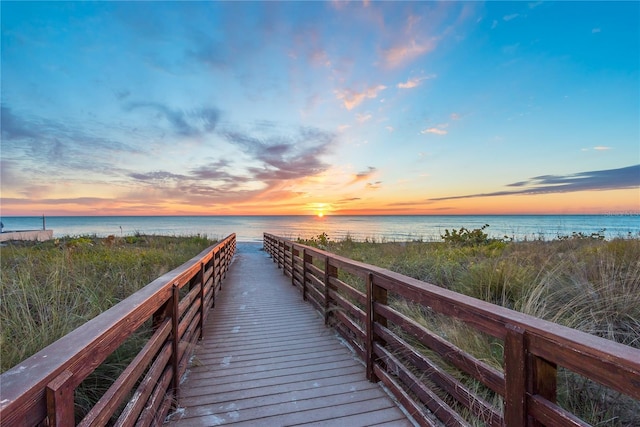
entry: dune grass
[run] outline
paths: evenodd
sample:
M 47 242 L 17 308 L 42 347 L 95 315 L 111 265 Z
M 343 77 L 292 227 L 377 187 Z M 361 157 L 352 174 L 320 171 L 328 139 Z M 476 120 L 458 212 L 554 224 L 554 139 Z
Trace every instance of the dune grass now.
M 27 242 L 14 242 L 0 248 L 0 349 L 1 372 L 5 371 L 127 297 L 156 278 L 187 261 L 214 242 L 202 236 L 177 237 L 136 235 L 122 238 L 98 238 L 94 236 L 67 237 L 41 243 Z
M 443 242 L 379 242 L 369 239 L 359 242 L 349 238 L 334 242 L 325 233 L 300 241 L 352 259 L 378 266 L 470 296 L 640 349 L 640 239 L 629 238 L 606 241 L 600 233 L 585 235 L 577 233 L 550 241 L 529 241 L 513 242 L 487 238 L 482 229 L 469 230 L 463 229 L 443 234 Z M 640 402 L 614 392 L 566 370 L 559 369 L 558 396 L 560 405 L 592 424 L 621 426 L 640 425 Z M 500 342 L 473 330 L 461 323 L 435 314 L 410 302 L 399 300 L 393 302 L 395 307 L 464 350 L 498 369 L 502 369 L 502 347 Z M 500 397 L 479 385 L 469 383 L 469 387 L 475 387 L 487 401 L 501 408 Z M 457 377 L 460 373 L 442 363 L 442 367 Z M 482 420 L 468 419 L 474 425 L 483 425 Z

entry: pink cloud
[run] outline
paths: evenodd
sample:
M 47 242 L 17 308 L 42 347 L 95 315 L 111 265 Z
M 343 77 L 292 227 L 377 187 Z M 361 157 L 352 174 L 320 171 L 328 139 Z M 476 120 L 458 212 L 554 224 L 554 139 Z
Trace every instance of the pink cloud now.
M 435 78 L 436 76 L 432 74 L 432 75 L 420 77 L 416 77 L 409 79 L 405 82 L 399 83 L 397 85 L 398 88 L 403 89 L 407 89 L 414 88 L 420 85 L 422 81 L 429 79 Z
M 346 89 L 341 91 L 337 89 L 335 92 L 337 99 L 341 100 L 343 104 L 347 110 L 351 110 L 360 104 L 366 99 L 371 99 L 377 97 L 379 92 L 387 88 L 383 85 L 379 85 L 368 88 L 362 92 L 357 92 L 350 89 Z
M 424 134 L 425 134 L 429 133 L 439 135 L 446 135 L 448 132 L 444 129 L 443 129 L 436 127 L 431 127 L 433 128 L 428 128 L 423 130 L 419 133 Z
M 422 55 L 434 50 L 436 46 L 435 39 L 433 38 L 425 42 L 418 42 L 414 39 L 409 42 L 391 48 L 383 52 L 383 55 L 386 65 L 392 68 L 413 60 Z

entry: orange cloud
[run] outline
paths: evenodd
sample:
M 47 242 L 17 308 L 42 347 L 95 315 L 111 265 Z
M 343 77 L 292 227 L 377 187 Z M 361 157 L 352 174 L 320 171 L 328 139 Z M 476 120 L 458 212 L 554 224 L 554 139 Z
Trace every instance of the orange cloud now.
M 336 90 L 335 92 L 337 99 L 341 100 L 343 104 L 347 110 L 351 110 L 360 104 L 366 99 L 372 99 L 377 97 L 379 92 L 386 89 L 387 87 L 383 85 L 376 85 L 378 86 L 373 86 L 366 89 L 362 92 L 357 92 L 353 90 L 349 89 L 341 90 Z
M 393 47 L 383 52 L 383 58 L 387 66 L 393 68 L 416 59 L 416 58 L 434 50 L 436 46 L 435 38 L 434 40 L 433 38 L 425 42 L 418 42 L 414 39 L 404 44 Z

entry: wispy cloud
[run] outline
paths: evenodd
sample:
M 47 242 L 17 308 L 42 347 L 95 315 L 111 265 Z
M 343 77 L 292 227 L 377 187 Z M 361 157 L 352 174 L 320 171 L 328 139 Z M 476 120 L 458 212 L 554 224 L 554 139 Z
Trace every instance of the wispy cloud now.
M 446 125 L 438 125 L 437 127 L 433 127 L 425 129 L 420 132 L 422 134 L 446 135 L 449 132 L 445 129 Z
M 344 106 L 347 110 L 351 110 L 362 103 L 366 99 L 372 99 L 377 97 L 378 93 L 386 89 L 387 87 L 383 85 L 376 85 L 368 88 L 361 92 L 358 92 L 351 89 L 337 90 L 335 92 L 337 99 L 341 100 Z
M 358 114 L 357 113 L 356 118 L 359 123 L 364 123 L 368 121 L 372 118 L 372 115 L 367 113 L 368 114 Z
M 35 170 L 47 171 L 56 176 L 82 171 L 90 171 L 94 173 L 107 173 L 118 170 L 118 166 L 114 165 L 114 159 L 125 154 L 138 154 L 142 151 L 133 145 L 122 142 L 116 138 L 105 137 L 96 135 L 113 133 L 113 128 L 108 129 L 99 124 L 95 125 L 94 129 L 88 130 L 84 128 L 82 123 L 75 123 L 69 120 L 62 121 L 25 114 L 17 114 L 8 105 L 2 105 L 1 118 L 3 153 L 3 158 L 7 159 L 24 161 L 26 165 L 34 165 Z
M 507 187 L 518 188 L 518 190 L 509 190 L 486 193 L 436 198 L 430 200 L 445 200 L 515 195 L 528 195 L 585 191 L 615 190 L 640 187 L 640 164 L 623 168 L 583 172 L 565 175 L 545 175 L 531 178 L 527 180 L 508 184 Z
M 315 128 L 302 127 L 294 137 L 276 136 L 261 138 L 237 131 L 227 131 L 222 133 L 223 137 L 231 143 L 237 146 L 255 161 L 262 163 L 263 167 L 249 167 L 249 171 L 255 179 L 265 181 L 296 179 L 320 173 L 330 167 L 321 158 L 329 149 L 335 138 L 335 134 Z
M 371 177 L 377 172 L 377 168 L 370 166 L 369 166 L 367 170 L 356 173 L 351 181 L 351 185 L 352 184 L 368 180 Z
M 508 22 L 519 17 L 521 15 L 517 13 L 513 13 L 515 14 L 511 14 L 503 16 L 503 20 Z
M 170 108 L 164 104 L 152 102 L 131 102 L 124 107 L 128 111 L 132 111 L 140 109 L 149 109 L 156 112 L 158 116 L 164 118 L 171 126 L 175 134 L 182 136 L 193 136 L 212 132 L 215 128 L 220 118 L 220 111 L 214 107 L 204 107 L 188 111 Z
M 419 57 L 434 50 L 436 46 L 436 38 L 432 38 L 425 41 L 417 41 L 414 39 L 395 46 L 383 52 L 383 58 L 384 62 L 387 67 L 394 68 L 404 64 L 410 62 Z
M 420 85 L 422 81 L 435 78 L 437 76 L 434 74 L 428 76 L 416 77 L 408 79 L 406 82 L 402 82 L 397 84 L 397 87 L 401 89 L 409 89 L 414 88 Z

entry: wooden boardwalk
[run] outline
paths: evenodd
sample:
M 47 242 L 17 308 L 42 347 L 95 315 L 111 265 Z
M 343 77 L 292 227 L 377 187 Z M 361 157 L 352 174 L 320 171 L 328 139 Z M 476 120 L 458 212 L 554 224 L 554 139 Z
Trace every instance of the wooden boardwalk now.
M 171 416 L 168 424 L 175 426 L 209 426 L 222 425 L 245 426 L 411 426 L 415 425 L 381 387 L 366 380 L 364 366 L 352 351 L 341 342 L 334 330 L 325 327 L 322 317 L 301 296 L 258 244 L 240 243 L 222 290 L 204 329 L 204 337 L 181 385 L 178 411 Z

